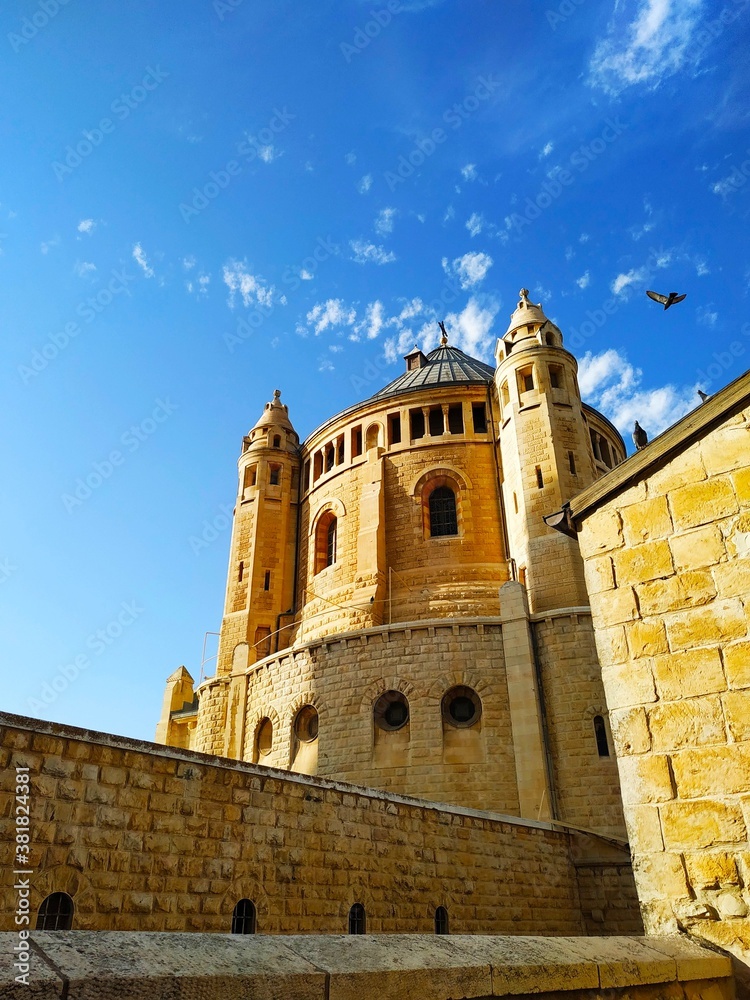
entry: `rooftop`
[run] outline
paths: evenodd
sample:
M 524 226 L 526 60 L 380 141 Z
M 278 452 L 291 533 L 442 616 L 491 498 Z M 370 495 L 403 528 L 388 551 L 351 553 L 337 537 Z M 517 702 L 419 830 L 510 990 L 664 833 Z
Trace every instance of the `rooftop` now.
M 381 389 L 370 398 L 374 400 L 422 389 L 459 384 L 485 384 L 494 377 L 494 368 L 466 354 L 458 348 L 445 345 L 437 348 L 425 356 L 421 354 L 421 364 L 412 368 Z

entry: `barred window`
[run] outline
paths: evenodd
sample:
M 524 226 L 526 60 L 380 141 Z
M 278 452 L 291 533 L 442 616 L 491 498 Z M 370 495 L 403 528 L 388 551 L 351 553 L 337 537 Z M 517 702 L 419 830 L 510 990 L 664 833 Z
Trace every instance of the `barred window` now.
M 256 934 L 256 908 L 253 902 L 248 899 L 241 899 L 234 908 L 232 917 L 231 934 Z
M 36 930 L 54 931 L 59 930 L 71 930 L 74 908 L 73 899 L 65 892 L 56 892 L 49 895 L 43 900 L 38 913 L 36 925 Z
M 448 920 L 448 910 L 443 906 L 437 906 L 435 913 L 435 934 L 442 935 L 446 935 L 449 933 Z
M 326 564 L 328 566 L 335 564 L 336 559 L 337 535 L 337 520 L 333 519 L 328 526 L 327 537 Z
M 434 489 L 429 498 L 430 526 L 430 533 L 432 537 L 458 535 L 456 503 L 455 493 L 448 487 L 442 486 Z
M 355 903 L 351 908 L 349 913 L 348 928 L 349 934 L 366 934 L 366 914 L 364 906 L 360 903 Z

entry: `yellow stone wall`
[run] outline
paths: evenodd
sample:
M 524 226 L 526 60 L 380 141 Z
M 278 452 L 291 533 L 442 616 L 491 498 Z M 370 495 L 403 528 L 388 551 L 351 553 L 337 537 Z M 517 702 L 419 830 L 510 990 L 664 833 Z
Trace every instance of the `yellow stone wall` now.
M 234 904 L 245 897 L 257 905 L 259 933 L 346 934 L 348 909 L 357 901 L 365 905 L 369 932 L 433 932 L 435 907 L 448 908 L 451 933 L 561 935 L 583 932 L 576 875 L 567 834 L 534 822 L 512 821 L 450 807 L 418 803 L 384 793 L 46 723 L 4 715 L 0 719 L 0 785 L 5 801 L 12 799 L 16 765 L 30 768 L 31 910 L 35 914 L 43 898 L 53 892 L 69 892 L 75 904 L 74 929 L 229 932 Z M 10 878 L 0 891 L 0 929 L 12 930 L 17 896 Z M 6 839 L 1 852 L 5 871 L 11 871 L 13 842 Z
M 677 424 L 674 450 L 654 465 L 645 467 L 632 485 L 623 484 L 582 517 L 579 536 L 620 774 L 638 890 L 647 930 L 658 933 L 684 927 L 734 950 L 746 963 L 750 958 L 750 843 L 747 838 L 750 809 L 750 413 L 746 391 L 743 409 L 732 408 L 691 438 L 681 442 Z M 700 414 L 683 420 L 687 432 Z M 703 405 L 720 407 L 720 399 Z

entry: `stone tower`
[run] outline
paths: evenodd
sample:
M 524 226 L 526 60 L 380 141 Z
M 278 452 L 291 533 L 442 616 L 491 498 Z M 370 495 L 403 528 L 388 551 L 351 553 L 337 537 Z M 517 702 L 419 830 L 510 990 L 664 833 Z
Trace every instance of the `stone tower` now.
M 547 526 L 541 518 L 557 509 L 597 477 L 587 430 L 587 417 L 579 394 L 576 359 L 563 346 L 562 332 L 547 319 L 541 306 L 530 303 L 528 289 L 521 289 L 519 302 L 505 333 L 497 342 L 495 380 L 501 415 L 499 436 L 503 476 L 503 494 L 508 523 L 510 556 L 516 563 L 518 578 L 526 587 L 531 613 L 588 604 L 581 561 L 575 540 Z
M 293 610 L 299 478 L 298 436 L 288 418 L 288 407 L 280 402 L 280 390 L 275 390 L 272 401 L 266 404 L 261 417 L 243 441 L 243 450 L 238 462 L 238 493 L 234 516 L 224 613 L 221 630 L 216 677 L 226 682 L 210 692 L 217 697 L 215 723 L 223 722 L 211 743 L 215 752 L 241 757 L 241 734 L 233 722 L 239 713 L 237 702 L 248 666 L 288 644 L 283 627 L 290 621 L 284 615 Z

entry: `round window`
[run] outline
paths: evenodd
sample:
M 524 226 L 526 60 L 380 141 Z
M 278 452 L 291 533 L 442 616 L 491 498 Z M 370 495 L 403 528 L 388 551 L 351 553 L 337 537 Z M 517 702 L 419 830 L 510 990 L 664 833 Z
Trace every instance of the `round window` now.
M 470 727 L 477 723 L 481 716 L 482 709 L 481 702 L 477 694 L 470 688 L 461 686 L 451 690 L 443 697 L 442 714 L 446 722 L 455 727 L 464 728 Z
M 294 733 L 298 740 L 306 743 L 314 741 L 318 735 L 318 714 L 316 709 L 310 705 L 306 705 L 297 714 L 294 725 Z
M 388 731 L 395 731 L 400 729 L 409 721 L 409 707 L 407 698 L 399 691 L 391 690 L 382 695 L 376 702 L 374 706 L 374 721 L 381 730 Z
M 273 724 L 269 718 L 264 718 L 259 725 L 257 732 L 257 748 L 259 756 L 264 756 L 271 752 L 273 739 Z

